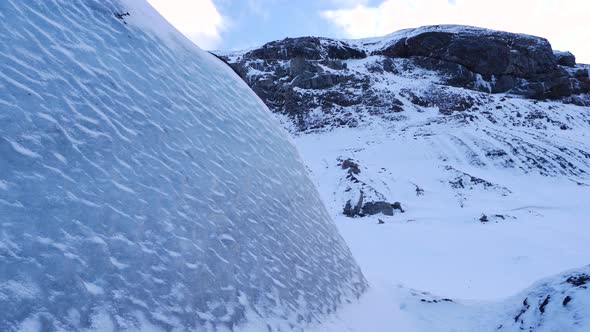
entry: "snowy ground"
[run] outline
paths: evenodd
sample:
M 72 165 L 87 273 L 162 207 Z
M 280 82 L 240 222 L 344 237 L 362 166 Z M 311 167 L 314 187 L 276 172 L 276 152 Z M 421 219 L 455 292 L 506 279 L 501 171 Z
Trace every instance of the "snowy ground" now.
M 318 331 L 455 331 L 494 330 L 509 314 L 510 303 L 523 300 L 505 300 L 520 293 L 536 281 L 590 263 L 590 254 L 587 250 L 590 231 L 588 221 L 590 188 L 566 176 L 550 177 L 490 166 L 473 166 L 471 161 L 441 155 L 435 127 L 435 140 L 416 139 L 410 134 L 402 134 L 387 127 L 337 129 L 328 133 L 301 135 L 295 140 L 330 211 L 372 287 L 359 303 L 350 304 L 328 323 L 318 327 Z M 361 218 L 349 218 L 342 215 L 344 171 L 338 165 L 338 157 L 352 158 L 360 163 L 362 180 L 385 193 L 391 201 L 400 201 L 406 212 L 389 217 L 383 215 Z M 494 183 L 495 187 L 457 190 L 448 185 L 449 166 Z M 506 219 L 492 218 L 487 224 L 478 221 L 482 214 L 490 215 L 501 214 Z M 436 303 L 423 302 L 439 298 L 453 299 Z M 423 195 L 416 195 L 416 184 L 425 191 Z M 448 148 L 443 154 L 453 153 Z M 378 224 L 379 218 L 386 223 Z

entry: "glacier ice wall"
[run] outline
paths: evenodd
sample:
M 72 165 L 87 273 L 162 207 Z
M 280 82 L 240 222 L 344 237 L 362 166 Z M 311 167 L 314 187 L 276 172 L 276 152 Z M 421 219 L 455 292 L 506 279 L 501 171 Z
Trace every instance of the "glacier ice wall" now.
M 85 330 L 213 330 L 232 329 L 246 321 L 262 321 L 266 328 L 296 328 L 300 322 L 316 321 L 365 289 L 367 284 L 327 213 L 293 145 L 258 98 L 221 62 L 191 44 L 140 0 L 2 0 L 0 10 L 0 330 L 80 331 Z

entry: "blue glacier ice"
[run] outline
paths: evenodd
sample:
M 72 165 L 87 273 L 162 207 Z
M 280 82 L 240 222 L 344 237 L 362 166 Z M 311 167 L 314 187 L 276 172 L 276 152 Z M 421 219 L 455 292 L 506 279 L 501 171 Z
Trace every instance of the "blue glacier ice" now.
M 227 331 L 249 326 L 256 330 L 301 329 L 308 322 L 318 322 L 345 302 L 353 300 L 367 288 L 363 276 L 326 211 L 292 143 L 254 93 L 223 63 L 189 42 L 162 19 L 148 4 L 139 0 L 1 0 L 0 5 L 0 331 Z

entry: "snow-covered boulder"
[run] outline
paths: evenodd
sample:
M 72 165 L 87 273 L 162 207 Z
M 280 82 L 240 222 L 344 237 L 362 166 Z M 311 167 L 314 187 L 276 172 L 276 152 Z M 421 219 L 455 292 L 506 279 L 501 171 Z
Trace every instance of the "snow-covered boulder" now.
M 508 319 L 497 327 L 497 331 L 588 331 L 590 324 L 590 266 L 581 268 L 563 273 L 561 275 L 540 281 L 512 300 L 507 301 L 510 310 Z
M 82 1 L 8 0 L 0 2 L 0 331 L 9 331 L 230 330 L 248 325 L 254 330 L 294 329 L 334 311 L 341 303 L 361 295 L 367 284 L 329 217 L 291 141 L 259 99 L 225 64 L 187 41 L 142 0 L 86 0 Z

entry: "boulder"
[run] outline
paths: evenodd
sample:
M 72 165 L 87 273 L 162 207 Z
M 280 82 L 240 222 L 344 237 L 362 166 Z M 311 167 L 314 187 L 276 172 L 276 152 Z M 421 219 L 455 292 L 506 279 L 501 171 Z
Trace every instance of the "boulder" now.
M 562 66 L 573 67 L 577 66 L 576 65 L 576 59 L 574 55 L 570 52 L 554 51 L 554 54 L 558 64 Z
M 368 202 L 363 205 L 362 209 L 362 213 L 366 215 L 373 215 L 381 213 L 388 216 L 392 216 L 394 214 L 394 210 L 398 210 L 403 213 L 404 211 L 401 206 L 401 202 L 396 202 L 392 204 L 384 201 L 377 201 L 373 202 Z
M 345 159 L 347 160 L 343 160 L 341 164 L 342 169 L 343 169 L 347 170 L 349 174 L 358 174 L 361 172 L 358 163 L 354 161 L 351 159 Z
M 491 75 L 512 75 L 522 77 L 529 77 L 539 73 L 549 72 L 555 70 L 557 63 L 550 44 L 546 39 L 540 37 L 489 30 L 481 28 L 462 26 L 433 26 L 415 29 L 409 32 L 407 37 L 402 38 L 380 51 L 383 55 L 394 57 L 401 57 L 422 56 L 447 61 L 461 65 L 476 73 L 491 77 Z
M 358 200 L 353 207 L 352 203 L 353 205 L 352 200 L 348 200 L 344 207 L 343 214 L 349 217 L 353 217 L 361 215 L 361 210 L 363 207 L 364 194 L 361 190 L 360 193 L 359 198 Z
M 364 214 L 369 215 L 373 215 L 381 213 L 388 216 L 392 216 L 393 214 L 393 207 L 390 203 L 382 201 L 379 201 L 375 202 L 368 202 L 363 206 L 362 211 Z

